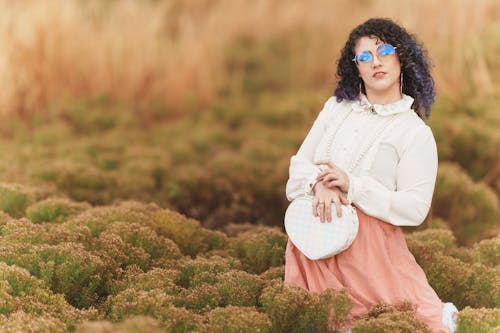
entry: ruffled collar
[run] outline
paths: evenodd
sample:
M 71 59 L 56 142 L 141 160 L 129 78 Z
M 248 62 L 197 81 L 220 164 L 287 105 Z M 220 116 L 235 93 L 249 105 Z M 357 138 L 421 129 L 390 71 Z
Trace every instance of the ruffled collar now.
M 390 115 L 410 111 L 414 100 L 410 95 L 403 94 L 403 98 L 395 102 L 387 104 L 371 104 L 368 100 L 365 94 L 360 94 L 360 99 L 352 102 L 353 110 L 360 112 L 367 112 L 367 111 L 381 115 Z

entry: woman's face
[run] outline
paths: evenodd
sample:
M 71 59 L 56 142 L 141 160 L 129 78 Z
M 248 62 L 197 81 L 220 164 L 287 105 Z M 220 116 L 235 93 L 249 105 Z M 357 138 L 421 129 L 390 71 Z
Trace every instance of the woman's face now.
M 360 54 L 364 51 L 370 52 L 372 56 L 372 61 L 364 62 L 358 61 L 357 67 L 364 84 L 367 94 L 373 93 L 378 95 L 399 93 L 400 89 L 400 62 L 397 53 L 390 55 L 379 55 L 378 51 L 378 47 L 385 43 L 376 37 L 361 37 L 356 42 L 354 51 L 356 55 Z

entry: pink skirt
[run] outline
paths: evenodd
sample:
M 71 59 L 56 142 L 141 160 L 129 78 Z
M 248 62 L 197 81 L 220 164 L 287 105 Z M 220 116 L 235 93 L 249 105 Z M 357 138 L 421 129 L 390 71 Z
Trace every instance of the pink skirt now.
M 391 304 L 405 300 L 409 301 L 417 305 L 417 318 L 426 323 L 433 332 L 450 332 L 442 323 L 443 304 L 436 293 L 429 284 L 424 272 L 408 249 L 402 229 L 368 215 L 357 208 L 359 220 L 359 228 L 357 237 L 348 249 L 331 258 L 316 260 L 311 260 L 306 257 L 288 240 L 285 257 L 285 284 L 297 285 L 311 291 L 320 293 L 329 288 L 337 290 L 346 289 L 353 303 L 353 307 L 348 319 L 349 326 L 372 306 L 378 303 L 386 303 Z M 338 329 L 337 326 L 330 329 Z

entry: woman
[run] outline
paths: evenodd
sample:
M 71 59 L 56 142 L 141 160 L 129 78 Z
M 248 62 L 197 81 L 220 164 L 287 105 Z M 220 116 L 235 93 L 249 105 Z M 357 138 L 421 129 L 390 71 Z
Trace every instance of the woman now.
M 443 304 L 427 281 L 425 274 L 408 249 L 401 226 L 417 226 L 423 222 L 429 210 L 435 183 L 438 164 L 436 144 L 431 130 L 422 119 L 429 116 L 435 93 L 433 80 L 429 72 L 429 60 L 416 40 L 403 28 L 388 19 L 371 19 L 353 29 L 341 54 L 337 69 L 338 83 L 334 95 L 328 99 L 298 151 L 291 159 L 289 180 L 286 185 L 286 193 L 289 200 L 305 194 L 314 195 L 313 212 L 325 223 L 331 222 L 333 214 L 341 215 L 341 205 L 351 203 L 356 206 L 359 219 L 359 229 L 356 239 L 348 249 L 330 258 L 310 261 L 289 240 L 286 249 L 285 283 L 298 285 L 310 291 L 321 292 L 328 288 L 340 289 L 346 288 L 354 304 L 348 320 L 350 324 L 377 303 L 394 303 L 405 299 L 417 304 L 417 317 L 428 325 L 433 332 L 449 332 L 453 330 L 456 308 L 450 303 Z

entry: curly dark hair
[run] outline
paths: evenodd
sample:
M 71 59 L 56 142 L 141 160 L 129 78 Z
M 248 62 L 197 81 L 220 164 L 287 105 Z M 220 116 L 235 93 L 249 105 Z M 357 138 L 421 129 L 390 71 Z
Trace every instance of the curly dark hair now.
M 435 93 L 435 86 L 429 70 L 431 63 L 426 51 L 416 38 L 390 19 L 378 18 L 372 18 L 356 27 L 350 34 L 348 39 L 341 53 L 337 68 L 337 86 L 334 93 L 338 102 L 345 100 L 351 101 L 359 99 L 359 92 L 360 83 L 364 93 L 364 87 L 356 65 L 352 60 L 354 57 L 354 47 L 357 40 L 362 37 L 376 37 L 382 41 L 395 46 L 401 65 L 401 71 L 403 74 L 403 93 L 415 98 L 412 108 L 422 119 L 421 109 L 425 111 L 425 118 L 430 117 L 430 108 L 434 101 Z

